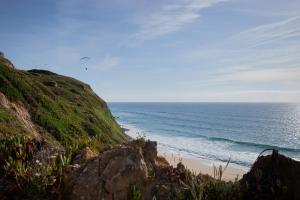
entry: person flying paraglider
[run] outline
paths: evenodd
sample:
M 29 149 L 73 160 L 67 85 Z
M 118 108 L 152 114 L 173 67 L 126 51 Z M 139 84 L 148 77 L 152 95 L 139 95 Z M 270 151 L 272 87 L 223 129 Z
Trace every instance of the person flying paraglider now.
M 83 64 L 85 67 L 86 72 L 88 70 L 87 65 L 87 61 L 90 60 L 90 57 L 84 57 L 80 58 L 80 60 Z

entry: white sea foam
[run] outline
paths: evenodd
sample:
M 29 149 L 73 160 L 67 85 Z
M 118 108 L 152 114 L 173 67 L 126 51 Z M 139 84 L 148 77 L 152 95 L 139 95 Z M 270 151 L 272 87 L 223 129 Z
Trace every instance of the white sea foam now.
M 223 142 L 217 141 L 210 141 L 203 138 L 192 138 L 180 136 L 168 136 L 151 133 L 144 129 L 131 124 L 127 124 L 119 122 L 123 128 L 130 129 L 126 133 L 131 137 L 136 138 L 144 134 L 145 134 L 147 140 L 148 139 L 153 140 L 158 142 L 158 150 L 161 152 L 166 152 L 171 153 L 180 157 L 204 160 L 207 164 L 212 165 L 225 165 L 229 158 L 231 160 L 230 165 L 236 168 L 244 169 L 245 170 L 249 169 L 249 165 L 254 162 L 258 155 L 257 153 L 242 151 L 230 150 L 230 145 Z

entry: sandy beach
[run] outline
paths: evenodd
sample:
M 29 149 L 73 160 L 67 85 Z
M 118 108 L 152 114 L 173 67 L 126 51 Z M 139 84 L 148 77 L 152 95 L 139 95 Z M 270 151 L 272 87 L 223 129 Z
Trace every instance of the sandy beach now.
M 184 157 L 178 156 L 180 155 L 173 154 L 169 152 L 158 152 L 158 155 L 165 157 L 168 162 L 175 167 L 177 163 L 182 162 L 188 169 L 197 174 L 199 173 L 206 174 L 213 176 L 214 175 L 213 164 L 211 164 L 201 159 L 196 159 Z M 233 181 L 237 178 L 240 179 L 247 171 L 245 170 L 233 167 L 229 164 L 222 177 L 222 180 L 227 181 Z M 216 167 L 219 167 L 219 164 L 215 164 Z

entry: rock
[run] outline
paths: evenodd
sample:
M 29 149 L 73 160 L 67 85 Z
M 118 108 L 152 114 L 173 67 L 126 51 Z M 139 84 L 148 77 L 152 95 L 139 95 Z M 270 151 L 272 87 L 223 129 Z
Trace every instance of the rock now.
M 98 167 L 99 169 L 99 160 L 97 159 L 92 159 L 80 168 L 74 171 L 70 171 L 70 174 L 67 174 L 65 179 L 64 198 L 62 199 L 79 199 L 83 200 L 92 199 L 101 199 L 101 196 L 103 192 L 102 189 L 103 188 L 102 183 L 99 178 Z
M 103 184 L 105 191 L 103 194 L 104 199 L 110 199 L 108 198 L 117 199 L 126 199 L 129 192 L 130 185 L 134 184 L 139 185 L 143 185 L 146 181 L 148 177 L 148 171 L 147 166 L 143 157 L 141 149 L 123 148 L 125 149 L 120 149 L 116 151 L 108 152 L 111 155 L 103 155 L 103 157 L 100 157 L 99 164 L 100 164 L 99 168 L 100 178 Z
M 260 156 L 253 165 L 251 169 L 248 173 L 244 175 L 240 182 L 242 187 L 243 199 L 266 199 L 264 200 L 273 199 L 300 199 L 300 194 L 298 190 L 300 189 L 300 162 L 291 159 L 285 156 L 278 153 L 277 151 L 273 150 L 272 155 L 264 156 Z
M 166 160 L 157 156 L 157 142 L 146 141 L 142 140 L 134 140 L 122 145 L 117 146 L 111 149 L 104 151 L 98 158 L 94 158 L 82 163 L 80 169 L 69 170 L 69 174 L 66 175 L 63 199 L 81 200 L 100 199 L 112 199 L 116 200 L 131 199 L 132 190 L 133 186 L 141 193 L 141 199 L 173 199 L 177 197 L 173 195 L 181 192 L 185 195 L 188 186 L 194 175 L 190 172 L 180 163 L 174 168 L 168 164 Z
M 157 164 L 160 166 L 164 167 L 168 167 L 170 165 L 166 159 L 167 158 L 161 157 L 163 156 L 158 156 L 156 160 Z
M 67 174 L 68 173 L 72 173 L 71 172 L 76 170 L 80 168 L 80 165 L 78 164 L 70 164 L 72 165 L 68 165 L 65 170 Z
M 139 186 L 141 190 L 146 190 L 143 186 L 151 180 L 151 176 L 154 176 L 154 172 L 157 168 L 156 163 L 157 151 L 156 146 L 156 142 L 138 140 L 136 141 L 132 141 L 127 144 L 106 151 L 101 154 L 98 159 L 93 159 L 88 162 L 81 168 L 77 170 L 67 178 L 65 185 L 66 185 L 65 192 L 65 198 L 70 199 L 116 199 L 127 199 L 131 185 L 135 185 Z
M 76 164 L 80 164 L 86 162 L 88 160 L 90 160 L 98 156 L 98 154 L 97 153 L 92 151 L 89 147 L 87 147 L 83 149 L 78 152 L 75 156 L 73 160 L 73 163 Z

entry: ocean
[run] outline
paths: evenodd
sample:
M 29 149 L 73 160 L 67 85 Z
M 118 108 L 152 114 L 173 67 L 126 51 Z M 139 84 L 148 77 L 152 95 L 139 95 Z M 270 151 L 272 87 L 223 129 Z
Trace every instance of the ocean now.
M 295 159 L 300 160 L 300 104 L 286 103 L 109 103 L 109 106 L 115 118 L 122 127 L 129 129 L 126 133 L 130 136 L 135 138 L 144 135 L 149 139 L 158 141 L 158 150 L 177 154 L 183 157 L 197 158 L 205 160 L 211 163 L 226 163 L 230 158 L 230 163 L 242 168 L 249 168 L 262 150 L 273 148 L 279 150 L 279 152 Z

